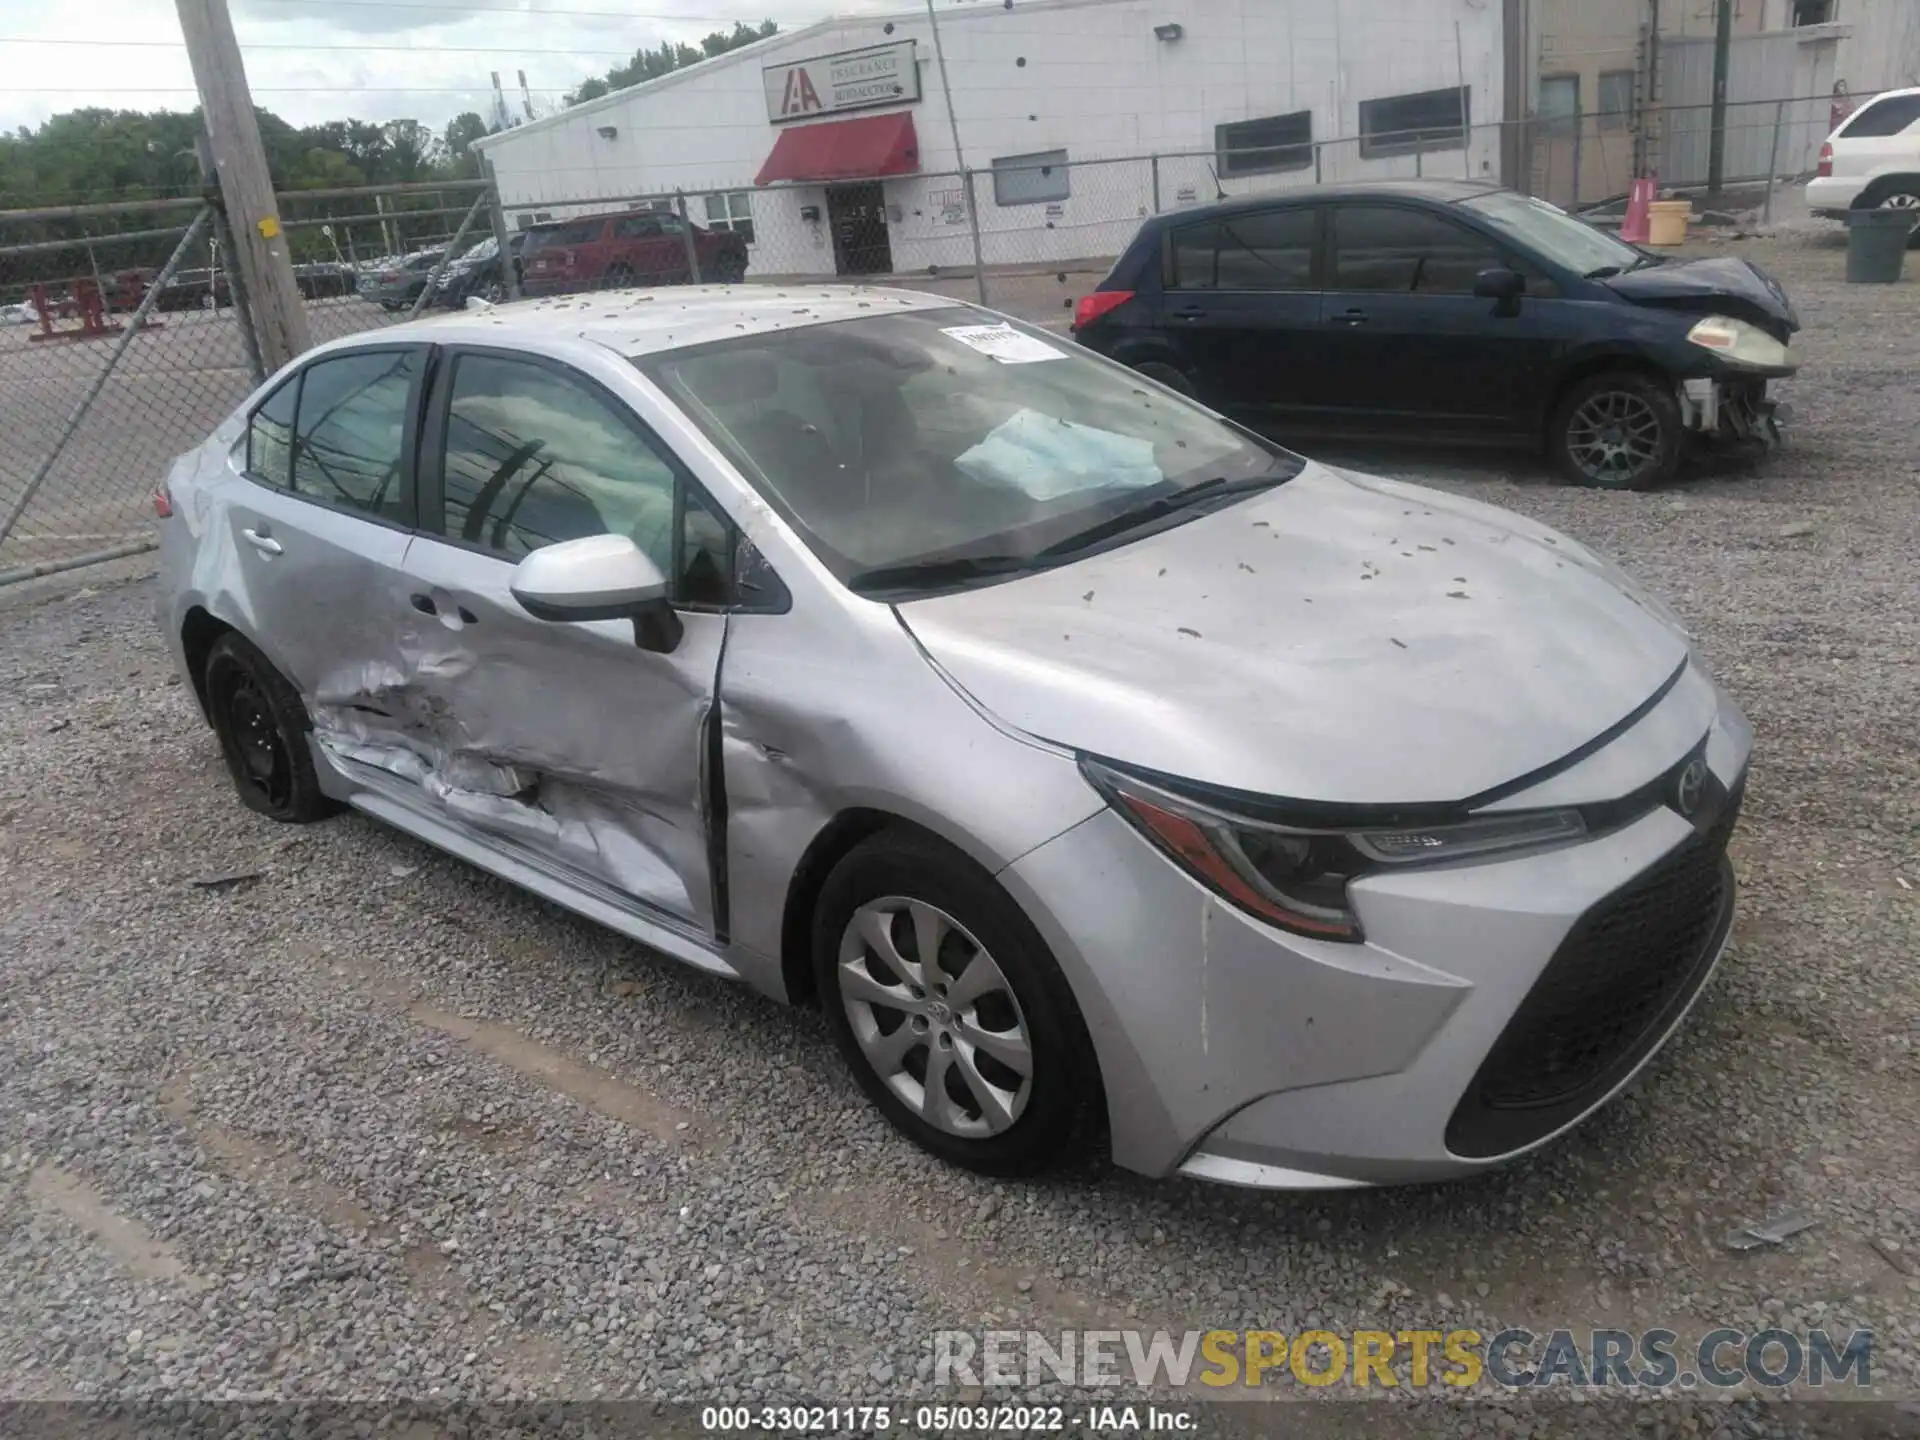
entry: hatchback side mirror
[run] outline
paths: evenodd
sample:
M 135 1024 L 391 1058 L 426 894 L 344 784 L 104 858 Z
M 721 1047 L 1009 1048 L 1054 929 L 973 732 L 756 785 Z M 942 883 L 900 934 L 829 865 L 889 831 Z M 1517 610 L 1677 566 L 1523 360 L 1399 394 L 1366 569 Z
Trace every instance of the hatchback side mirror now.
M 1504 268 L 1493 268 L 1479 272 L 1475 279 L 1473 293 L 1475 297 L 1500 301 L 1501 313 L 1511 313 L 1526 290 L 1526 278 L 1517 271 Z
M 667 654 L 679 645 L 684 627 L 669 601 L 667 581 L 643 551 L 626 535 L 603 534 L 557 543 L 532 552 L 516 565 L 509 588 L 516 601 L 533 617 L 551 623 L 631 618 L 638 647 Z

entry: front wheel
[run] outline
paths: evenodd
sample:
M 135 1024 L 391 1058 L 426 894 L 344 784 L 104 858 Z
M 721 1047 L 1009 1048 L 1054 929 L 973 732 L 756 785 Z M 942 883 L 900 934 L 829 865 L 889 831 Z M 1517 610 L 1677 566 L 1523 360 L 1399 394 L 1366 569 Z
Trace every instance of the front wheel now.
M 812 938 L 816 982 L 830 1030 L 862 1089 L 896 1128 L 934 1155 L 980 1173 L 1005 1176 L 1036 1173 L 1073 1152 L 1099 1086 L 1082 1022 L 1064 979 L 1030 922 L 993 879 L 958 852 L 916 832 L 886 831 L 857 845 L 831 872 L 816 908 Z
M 1564 478 L 1576 484 L 1618 490 L 1645 489 L 1669 477 L 1678 465 L 1682 438 L 1680 408 L 1670 386 L 1643 374 L 1611 371 L 1575 383 L 1557 407 L 1548 437 L 1552 459 Z

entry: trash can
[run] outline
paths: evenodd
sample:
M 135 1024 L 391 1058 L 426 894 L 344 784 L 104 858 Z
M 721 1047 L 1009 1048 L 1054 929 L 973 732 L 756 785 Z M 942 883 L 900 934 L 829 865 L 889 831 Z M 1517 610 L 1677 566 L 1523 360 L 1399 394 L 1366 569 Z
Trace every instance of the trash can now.
M 1649 206 L 1649 245 L 1657 247 L 1676 247 L 1684 244 L 1692 211 L 1691 202 L 1686 200 L 1672 201 L 1653 201 Z
M 1906 209 L 1861 209 L 1847 212 L 1848 242 L 1846 277 L 1847 283 L 1894 283 L 1900 281 L 1908 241 L 1920 212 Z

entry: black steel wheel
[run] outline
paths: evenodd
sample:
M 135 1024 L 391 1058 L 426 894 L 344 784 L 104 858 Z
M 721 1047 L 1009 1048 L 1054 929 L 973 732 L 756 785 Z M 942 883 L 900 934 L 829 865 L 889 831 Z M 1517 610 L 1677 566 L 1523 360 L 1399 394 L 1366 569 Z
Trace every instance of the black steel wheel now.
M 338 807 L 320 789 L 309 748 L 310 721 L 297 693 L 252 644 L 231 632 L 217 640 L 208 655 L 204 674 L 207 705 L 233 784 L 243 803 L 263 815 L 287 823 L 304 823 L 326 817 Z
M 1549 438 L 1554 460 L 1564 477 L 1576 484 L 1622 490 L 1647 488 L 1671 476 L 1681 451 L 1681 421 L 1678 403 L 1670 385 L 1634 372 L 1609 372 L 1584 379 L 1568 390 L 1556 412 Z

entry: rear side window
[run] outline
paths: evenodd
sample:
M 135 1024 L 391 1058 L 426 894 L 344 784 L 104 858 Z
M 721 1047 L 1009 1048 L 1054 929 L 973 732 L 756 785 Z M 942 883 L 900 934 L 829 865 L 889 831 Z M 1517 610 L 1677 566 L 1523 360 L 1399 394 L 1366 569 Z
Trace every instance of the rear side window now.
M 1842 130 L 1841 135 L 1848 139 L 1886 137 L 1904 133 L 1920 116 L 1920 95 L 1902 95 L 1883 98 L 1870 103 L 1855 115 Z
M 1231 216 L 1175 231 L 1173 242 L 1174 288 L 1244 291 L 1305 291 L 1314 289 L 1313 259 L 1319 213 L 1311 206 Z
M 1332 241 L 1332 288 L 1341 291 L 1374 291 L 1431 294 L 1471 294 L 1478 273 L 1504 264 L 1494 243 L 1451 221 L 1414 209 L 1370 205 L 1345 205 L 1335 208 Z
M 317 362 L 303 372 L 292 448 L 291 489 L 298 494 L 399 522 L 410 522 L 412 500 L 404 465 L 407 423 L 422 361 L 418 349 L 354 353 Z
M 296 374 L 284 383 L 258 407 L 249 422 L 247 446 L 247 471 L 255 478 L 279 488 L 285 488 L 288 480 L 294 421 L 300 386 L 300 376 Z
M 615 223 L 615 237 L 622 239 L 637 239 L 658 235 L 661 229 L 659 217 L 650 215 L 623 218 Z

